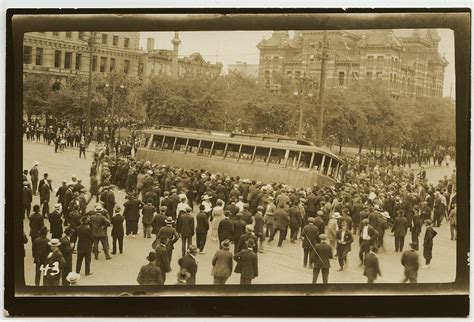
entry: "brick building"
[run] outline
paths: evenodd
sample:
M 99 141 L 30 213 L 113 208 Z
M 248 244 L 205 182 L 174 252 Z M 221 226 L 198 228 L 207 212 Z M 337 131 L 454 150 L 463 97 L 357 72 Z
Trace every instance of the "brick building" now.
M 443 90 L 444 70 L 447 65 L 446 59 L 439 54 L 438 47 L 440 38 L 435 29 L 417 29 L 413 30 L 364 30 L 350 31 L 340 30 L 327 32 L 326 87 L 348 86 L 351 82 L 363 79 L 376 80 L 382 83 L 393 96 L 430 97 L 442 97 Z M 289 37 L 289 31 L 274 31 L 271 38 L 262 40 L 256 47 L 260 50 L 259 81 L 272 90 L 278 90 L 283 83 L 295 84 L 303 80 L 309 80 L 316 87 L 319 82 L 321 67 L 321 59 L 323 44 L 323 31 L 295 31 L 293 38 Z
M 234 64 L 229 64 L 228 67 L 228 71 L 231 72 L 235 72 L 240 73 L 246 76 L 257 78 L 258 76 L 259 69 L 259 65 L 255 64 L 248 64 L 245 62 L 238 61 Z
M 31 74 L 41 74 L 50 76 L 55 79 L 64 83 L 69 77 L 77 75 L 88 75 L 90 66 L 90 56 L 88 42 L 92 38 L 93 43 L 92 50 L 92 71 L 98 73 L 108 73 L 114 71 L 122 72 L 133 77 L 138 77 L 139 58 L 142 54 L 139 50 L 139 32 L 133 32 L 50 32 L 33 32 L 24 34 L 23 63 L 24 76 Z

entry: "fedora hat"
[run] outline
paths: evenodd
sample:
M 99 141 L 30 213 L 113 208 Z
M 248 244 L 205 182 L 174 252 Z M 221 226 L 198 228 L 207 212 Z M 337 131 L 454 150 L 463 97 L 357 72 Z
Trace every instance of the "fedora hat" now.
M 248 248 L 252 248 L 255 247 L 255 243 L 253 239 L 251 238 L 247 240 L 246 243 L 246 244 Z
M 230 242 L 229 240 L 225 240 L 221 242 L 221 247 L 224 249 L 228 250 L 230 247 Z
M 187 270 L 183 268 L 184 269 L 180 269 L 180 271 L 178 273 L 178 280 L 181 281 L 185 282 L 186 281 L 191 277 L 191 275 Z
M 103 209 L 103 208 L 102 204 L 99 203 L 95 205 L 95 211 L 102 211 Z
M 146 258 L 148 261 L 152 262 L 156 260 L 156 253 L 153 251 L 151 251 Z
M 61 245 L 61 241 L 60 243 L 59 239 L 53 238 L 55 239 L 51 239 L 48 243 L 48 245 L 55 247 L 59 247 Z
M 196 246 L 194 245 L 190 245 L 188 248 L 187 252 L 192 254 L 193 253 L 197 253 L 198 250 Z
M 70 272 L 66 277 L 66 280 L 70 283 L 74 284 L 77 283 L 77 282 L 80 278 L 80 274 L 74 272 Z
M 169 217 L 166 218 L 165 223 L 168 224 L 172 224 L 174 222 L 173 218 L 169 216 Z

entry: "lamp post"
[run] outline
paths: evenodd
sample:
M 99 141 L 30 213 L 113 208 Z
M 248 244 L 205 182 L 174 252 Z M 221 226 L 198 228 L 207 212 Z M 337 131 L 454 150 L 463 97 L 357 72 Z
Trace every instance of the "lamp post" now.
M 298 137 L 302 138 L 304 137 L 303 128 L 303 122 L 304 110 L 304 106 L 305 100 L 304 102 L 305 97 L 303 91 L 301 91 L 301 97 L 299 113 L 299 118 L 298 133 Z M 297 89 L 293 93 L 295 97 L 295 98 L 300 94 Z M 306 95 L 310 98 L 312 98 L 313 97 L 313 93 L 310 92 Z
M 115 78 L 113 78 L 111 83 L 113 84 L 106 83 L 105 86 L 107 89 L 111 88 L 111 99 L 110 120 L 110 146 L 113 150 L 113 140 L 112 140 L 115 136 L 115 129 L 113 128 L 113 124 L 115 116 L 114 111 L 115 102 L 116 86 L 116 82 Z M 126 87 L 122 84 L 120 84 L 118 88 L 123 89 Z M 119 137 L 120 135 L 120 124 L 119 126 Z

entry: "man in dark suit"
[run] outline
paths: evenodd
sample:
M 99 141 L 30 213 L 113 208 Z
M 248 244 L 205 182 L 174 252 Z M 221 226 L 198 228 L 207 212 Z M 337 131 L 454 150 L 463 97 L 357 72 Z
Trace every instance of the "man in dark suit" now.
M 179 236 L 176 230 L 172 225 L 173 225 L 174 221 L 172 217 L 167 217 L 166 221 L 165 219 L 166 226 L 162 227 L 158 233 L 156 237 L 159 241 L 162 237 L 166 237 L 168 240 L 167 246 L 167 250 L 169 261 L 170 263 L 172 258 L 172 253 L 174 249 L 174 244 L 179 240 Z
M 61 204 L 56 204 L 54 207 L 54 211 L 51 213 L 49 215 L 50 231 L 53 239 L 60 239 L 62 236 L 63 232 L 63 228 L 62 221 L 60 213 L 61 209 Z
M 417 283 L 417 277 L 419 266 L 419 256 L 417 251 L 418 244 L 410 243 L 410 250 L 404 252 L 402 256 L 401 262 L 405 269 L 404 273 L 405 277 L 402 283 L 406 283 L 408 281 L 411 283 Z
M 182 270 L 186 270 L 190 275 L 190 276 L 187 280 L 187 285 L 195 285 L 196 283 L 196 276 L 198 268 L 197 263 L 195 257 L 197 254 L 197 247 L 193 245 L 190 245 L 188 249 L 186 254 L 181 258 L 177 261 L 179 265 Z
M 180 211 L 180 215 L 179 215 L 177 220 L 176 229 L 181 238 L 182 242 L 182 256 L 185 256 L 186 250 L 192 243 L 192 238 L 195 232 L 195 226 L 194 219 L 190 213 L 192 208 L 187 207 L 185 211 Z
M 238 249 L 240 238 L 246 232 L 246 228 L 245 228 L 247 224 L 243 219 L 243 214 L 238 212 L 237 216 L 237 220 L 233 222 L 233 236 L 234 250 L 234 254 L 235 254 L 239 251 Z
M 247 241 L 251 238 L 254 242 L 253 250 L 256 254 L 258 251 L 258 246 L 257 242 L 259 238 L 255 235 L 254 230 L 252 225 L 245 225 L 246 233 L 241 235 L 241 236 L 238 243 L 236 252 L 239 252 L 244 249 L 247 248 Z
M 219 222 L 218 229 L 218 235 L 219 243 L 222 243 L 222 241 L 227 240 L 232 240 L 233 236 L 233 225 L 229 218 L 230 213 L 226 210 L 224 214 L 225 215 L 223 219 Z
M 312 249 L 314 247 L 320 242 L 319 237 L 320 233 L 318 228 L 314 224 L 315 218 L 309 216 L 308 220 L 308 224 L 303 227 L 302 234 L 302 246 L 304 253 L 303 264 L 306 269 L 308 262 L 309 257 L 309 267 L 313 269 L 314 255 Z
M 156 257 L 155 261 L 155 265 L 160 268 L 161 271 L 163 284 L 165 283 L 166 277 L 166 273 L 170 272 L 171 271 L 167 247 L 169 240 L 167 237 L 161 237 L 158 245 L 155 249 L 155 253 Z
M 23 196 L 22 201 L 23 205 L 23 209 L 22 214 L 23 212 L 23 218 L 29 218 L 31 211 L 32 196 L 33 196 L 31 188 L 29 187 L 29 183 L 27 182 L 23 182 Z
M 206 242 L 207 235 L 209 228 L 209 224 L 208 220 L 207 215 L 204 211 L 205 210 L 205 206 L 201 204 L 199 207 L 199 212 L 196 216 L 196 235 L 197 245 L 200 254 L 204 254 L 204 249 Z
M 317 215 L 315 218 L 314 224 L 318 229 L 320 233 L 323 233 L 325 230 L 325 222 L 323 218 L 324 214 L 324 212 L 320 210 L 318 212 L 317 210 Z
M 91 256 L 94 240 L 90 226 L 89 226 L 87 217 L 81 217 L 81 224 L 78 228 L 77 231 L 78 242 L 77 243 L 77 252 L 76 273 L 80 274 L 82 263 L 85 258 L 85 275 L 91 275 L 90 268 L 91 260 Z
M 62 214 L 66 223 L 68 222 L 67 216 L 68 217 L 69 210 L 68 208 L 74 197 L 73 193 L 72 192 L 72 187 L 74 184 L 73 182 L 69 182 L 65 191 L 64 196 L 63 209 Z
M 73 233 L 73 230 L 69 227 L 67 227 L 64 232 L 64 236 L 59 240 L 61 244 L 59 247 L 59 249 L 63 255 L 63 256 L 65 260 L 65 265 L 62 271 L 62 286 L 68 286 L 70 285 L 66 278 L 68 275 L 72 270 L 72 256 L 73 250 L 71 246 L 71 241 L 70 239 Z
M 402 251 L 403 251 L 405 237 L 407 233 L 408 227 L 408 222 L 407 218 L 403 215 L 403 211 L 399 210 L 398 215 L 395 219 L 393 223 L 392 230 L 391 230 L 393 234 L 394 232 L 395 244 L 395 252 Z
M 367 284 L 371 284 L 376 280 L 377 276 L 382 276 L 380 270 L 378 259 L 375 253 L 377 251 L 377 247 L 375 246 L 371 246 L 369 252 L 366 256 L 364 262 L 365 267 L 363 275 L 367 277 Z
M 251 284 L 253 279 L 258 276 L 258 259 L 257 255 L 253 250 L 256 244 L 253 239 L 249 239 L 246 244 L 246 248 L 242 250 L 235 254 L 233 258 L 237 263 L 235 270 L 235 272 L 241 274 L 240 280 L 240 284 Z
M 336 232 L 336 238 L 337 246 L 336 244 L 337 254 L 338 260 L 340 267 L 339 271 L 342 271 L 347 260 L 347 255 L 351 250 L 351 245 L 353 241 L 353 237 L 347 223 L 344 220 L 341 225 L 341 230 Z
M 114 215 L 111 219 L 112 228 L 111 235 L 113 239 L 113 249 L 111 254 L 116 254 L 117 252 L 117 242 L 120 254 L 124 253 L 123 252 L 124 227 L 123 226 L 124 218 L 121 214 L 121 208 L 120 206 L 116 206 L 114 211 L 116 211 Z
M 153 205 L 153 200 L 154 199 L 151 198 L 147 199 L 147 204 L 144 205 L 142 209 L 142 220 L 144 237 L 147 238 L 151 238 L 152 227 L 151 224 L 156 209 Z
M 38 187 L 39 173 L 38 168 L 39 162 L 35 160 L 34 165 L 30 170 L 29 172 L 32 184 L 33 195 L 37 195 L 36 194 Z
M 369 224 L 369 219 L 365 218 L 362 220 L 362 224 L 359 229 L 359 243 L 360 245 L 359 256 L 361 263 L 361 267 L 364 263 L 364 256 L 369 252 L 371 245 L 372 245 L 376 242 L 378 235 L 377 231 L 370 225 Z
M 32 247 L 33 247 L 35 239 L 40 236 L 39 232 L 42 227 L 44 227 L 44 220 L 41 214 L 40 213 L 40 206 L 38 205 L 34 205 L 33 208 L 33 212 L 29 218 L 30 223 L 29 221 L 30 231 L 29 236 L 31 237 L 31 241 Z
M 274 238 L 275 234 L 279 231 L 279 236 L 278 247 L 282 247 L 283 240 L 286 238 L 287 230 L 290 222 L 290 218 L 288 213 L 284 207 L 286 206 L 280 203 L 274 215 L 274 232 L 272 236 L 270 238 L 268 242 L 270 243 Z
M 48 246 L 49 239 L 46 237 L 48 232 L 47 228 L 43 226 L 38 231 L 38 237 L 35 238 L 32 245 L 34 262 L 35 264 L 35 286 L 39 286 L 40 284 L 42 272 L 41 269 L 41 265 L 47 264 L 46 263 L 49 252 L 49 244 Z
M 316 284 L 320 271 L 322 274 L 323 284 L 327 284 L 328 280 L 330 265 L 329 259 L 333 258 L 332 249 L 326 242 L 327 238 L 325 234 L 321 234 L 318 238 L 322 241 L 314 247 L 314 258 L 313 277 L 312 284 Z
M 423 255 L 425 259 L 425 265 L 421 268 L 430 268 L 430 264 L 432 257 L 433 239 L 436 237 L 437 233 L 433 228 L 433 222 L 429 219 L 425 221 L 426 227 L 423 246 Z
M 226 283 L 226 281 L 230 276 L 232 272 L 233 264 L 233 258 L 232 254 L 229 250 L 230 246 L 230 240 L 224 240 L 221 245 L 221 249 L 217 250 L 212 260 L 212 264 L 213 268 L 211 274 L 214 278 L 213 284 L 222 285 Z
M 161 228 L 165 226 L 167 226 L 166 225 L 165 221 L 167 217 L 166 214 L 166 206 L 162 206 L 161 208 L 160 206 L 160 212 L 154 216 L 151 223 L 152 229 L 152 234 L 153 234 L 157 235 Z
M 51 239 L 48 243 L 51 250 L 48 255 L 45 264 L 45 268 L 43 278 L 43 286 L 59 286 L 59 282 L 62 275 L 62 271 L 63 271 L 66 264 L 64 257 L 59 249 L 59 247 L 61 244 L 58 239 Z M 46 269 L 50 267 L 52 269 Z
M 42 210 L 42 214 L 45 219 L 49 212 L 50 193 L 52 190 L 51 184 L 51 180 L 47 180 L 45 184 L 44 182 L 39 189 L 40 195 L 40 202 L 43 207 Z M 40 181 L 43 182 L 43 181 L 44 180 Z
M 66 180 L 62 180 L 62 185 L 59 187 L 57 192 L 56 193 L 56 197 L 58 197 L 57 203 L 63 204 L 62 205 L 62 209 L 66 209 L 67 205 L 65 203 L 65 193 L 68 188 Z
M 133 239 L 138 232 L 138 223 L 140 216 L 140 210 L 143 206 L 143 203 L 138 199 L 136 195 L 133 194 L 128 197 L 129 200 L 124 203 L 124 211 L 123 215 L 126 221 L 126 234 L 128 237 L 131 233 Z
M 146 265 L 142 266 L 137 277 L 137 281 L 139 285 L 162 285 L 163 283 L 161 269 L 155 265 L 156 257 L 156 253 L 153 251 L 145 258 L 150 262 Z
M 175 218 L 175 213 L 172 212 L 173 204 L 172 206 L 173 202 L 169 197 L 169 193 L 170 192 L 166 191 L 164 192 L 164 196 L 161 201 L 161 207 L 166 207 L 166 216 L 169 217 Z
M 94 240 L 94 245 L 93 250 L 95 259 L 98 259 L 99 250 L 98 247 L 100 241 L 106 258 L 106 260 L 110 260 L 108 238 L 107 231 L 107 227 L 111 225 L 111 222 L 106 218 L 102 212 L 103 209 L 101 204 L 97 204 L 95 208 L 95 212 L 90 218 L 89 222 Z

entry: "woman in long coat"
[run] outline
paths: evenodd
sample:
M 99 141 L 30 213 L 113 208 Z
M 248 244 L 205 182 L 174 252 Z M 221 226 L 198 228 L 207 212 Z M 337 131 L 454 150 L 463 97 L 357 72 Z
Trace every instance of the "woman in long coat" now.
M 224 202 L 220 199 L 217 200 L 217 205 L 213 208 L 212 213 L 212 219 L 213 217 L 212 224 L 212 228 L 211 237 L 212 237 L 214 241 L 216 241 L 218 237 L 218 229 L 220 221 L 224 218 Z

